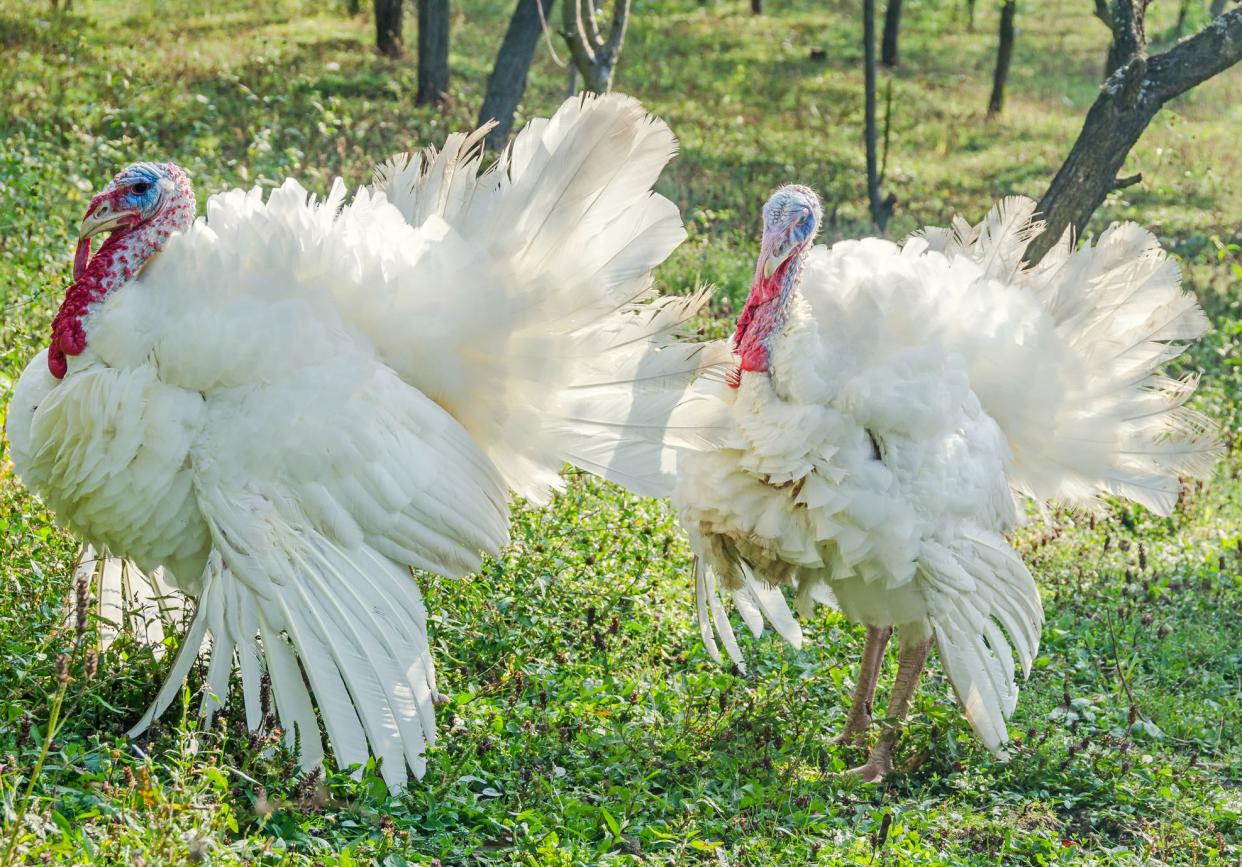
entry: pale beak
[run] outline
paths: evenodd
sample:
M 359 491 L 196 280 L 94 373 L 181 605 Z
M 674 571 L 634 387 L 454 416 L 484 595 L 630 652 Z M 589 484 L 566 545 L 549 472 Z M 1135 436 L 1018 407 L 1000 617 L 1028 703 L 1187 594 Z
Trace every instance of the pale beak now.
M 136 211 L 124 209 L 120 210 L 114 209 L 111 203 L 105 197 L 92 202 L 79 227 L 79 239 L 76 247 L 73 270 L 75 282 L 82 278 L 91 255 L 91 238 L 100 233 L 117 229 L 134 222 L 138 215 Z
M 79 239 L 87 239 L 102 232 L 113 230 L 132 221 L 135 215 L 134 211 L 117 211 L 112 209 L 108 202 L 104 201 L 84 217 L 79 227 Z
M 786 261 L 798 246 L 788 235 L 784 235 L 775 242 L 770 249 L 763 251 L 766 255 L 763 256 L 761 266 L 765 279 L 770 279 L 782 263 Z
M 79 239 L 84 240 L 105 231 L 110 231 L 133 222 L 137 215 L 137 211 L 126 209 L 118 210 L 114 208 L 108 200 L 104 199 L 89 210 L 79 226 Z

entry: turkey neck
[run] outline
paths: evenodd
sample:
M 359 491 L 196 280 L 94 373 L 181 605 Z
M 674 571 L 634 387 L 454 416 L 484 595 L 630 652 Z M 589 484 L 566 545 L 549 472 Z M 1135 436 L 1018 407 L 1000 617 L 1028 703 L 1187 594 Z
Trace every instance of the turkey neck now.
M 85 316 L 112 291 L 135 277 L 146 262 L 160 252 L 173 232 L 187 229 L 194 218 L 194 198 L 187 179 L 183 175 L 178 181 L 177 190 L 169 195 L 173 198 L 152 218 L 130 229 L 117 231 L 110 235 L 95 254 L 86 261 L 90 253 L 90 238 L 80 240 L 75 258 L 75 281 L 68 289 L 52 325 L 52 336 L 48 356 L 49 371 L 57 378 L 63 378 L 67 371 L 67 357 L 80 354 L 86 349 L 87 337 L 83 322 Z
M 757 266 L 755 276 L 742 312 L 739 317 L 734 337 L 734 347 L 741 360 L 739 370 L 734 382 L 735 387 L 740 381 L 740 372 L 767 372 L 769 367 L 772 344 L 784 328 L 790 301 L 798 285 L 806 246 L 791 254 L 768 278 L 763 275 L 761 264 Z

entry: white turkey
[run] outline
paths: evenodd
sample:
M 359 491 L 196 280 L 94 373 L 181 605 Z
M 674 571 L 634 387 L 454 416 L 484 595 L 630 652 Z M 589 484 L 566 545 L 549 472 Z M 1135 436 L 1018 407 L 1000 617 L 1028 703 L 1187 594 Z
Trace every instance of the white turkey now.
M 1208 420 L 1183 405 L 1196 386 L 1194 376 L 1172 381 L 1156 371 L 1205 331 L 1206 319 L 1194 297 L 1180 290 L 1178 269 L 1151 235 L 1134 224 L 1116 226 L 1074 253 L 1069 237 L 1035 267 L 1023 267 L 1025 248 L 1040 229 L 1031 200 L 1007 198 L 977 227 L 958 220 L 952 231 L 929 230 L 901 246 L 875 238 L 812 247 L 822 213 L 818 198 L 804 186 L 779 189 L 764 207 L 763 239 L 752 285 L 734 336 L 738 365 L 727 383 L 702 386 L 731 405 L 732 427 L 720 448 L 681 456 L 674 499 L 695 551 L 699 622 L 708 652 L 718 660 L 717 631 L 735 662 L 742 661 L 719 591 L 727 590 L 756 635 L 766 619 L 795 646 L 802 636 L 779 588 L 792 587 L 800 615 L 825 601 L 868 628 L 860 671 L 840 742 L 862 740 L 887 642 L 895 627 L 901 652 L 883 731 L 857 775 L 874 783 L 892 771 L 892 748 L 933 642 L 969 722 L 984 745 L 1001 754 L 1017 696 L 1014 655 L 1026 675 L 1036 654 L 1043 617 L 1036 583 L 1003 535 L 1022 519 L 1019 496 L 1094 509 L 1103 496 L 1121 496 L 1168 515 L 1179 496 L 1179 475 L 1204 477 L 1213 466 L 1218 444 Z
M 410 567 L 459 577 L 507 543 L 510 489 L 538 504 L 559 487 L 565 462 L 598 474 L 643 495 L 668 495 L 677 448 L 701 446 L 712 402 L 685 394 L 697 371 L 713 363 L 716 347 L 679 341 L 676 332 L 707 298 L 652 298 L 650 273 L 684 238 L 677 207 L 650 189 L 676 147 L 668 128 L 627 97 L 568 100 L 551 119 L 532 121 L 491 169 L 479 173 L 482 131 L 450 137 L 443 151 L 393 159 L 350 200 L 339 179 L 321 203 L 291 179 L 265 197 L 258 189 L 214 195 L 197 221 L 189 179 L 175 164 L 129 166 L 93 199 L 82 223 L 74 279 L 54 323 L 51 347 L 32 361 L 15 390 L 7 424 L 16 470 L 66 525 L 101 550 L 133 562 L 198 601 L 171 673 L 135 733 L 170 705 L 199 650 L 210 653 L 202 709 L 209 716 L 226 696 L 234 664 L 240 668 L 247 720 L 260 724 L 260 675 L 269 674 L 276 715 L 307 769 L 323 759 L 315 706 L 341 768 L 378 756 L 392 788 L 425 771 L 424 746 L 433 742 L 436 687 L 426 611 Z M 112 233 L 92 257 L 90 237 Z

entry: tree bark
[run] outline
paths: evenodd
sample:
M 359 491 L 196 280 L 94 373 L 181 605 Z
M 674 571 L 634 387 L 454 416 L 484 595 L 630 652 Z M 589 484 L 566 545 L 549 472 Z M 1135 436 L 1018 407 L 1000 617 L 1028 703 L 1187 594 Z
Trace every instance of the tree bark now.
M 752 14 L 759 15 L 763 13 L 763 0 L 751 0 L 750 4 L 751 8 Z
M 479 125 L 494 119 L 497 125 L 488 133 L 487 142 L 489 146 L 499 149 L 507 139 L 512 126 L 514 114 L 523 96 L 532 59 L 555 0 L 518 0 L 507 30 L 497 55 L 479 115 Z
M 967 12 L 967 28 L 968 32 L 974 32 L 975 24 L 975 18 L 976 0 L 966 0 Z
M 898 65 L 899 61 L 898 40 L 902 7 L 902 0 L 888 0 L 886 7 L 884 26 L 881 47 L 881 63 L 888 67 L 894 67 Z
M 1004 91 L 1011 62 L 1014 44 L 1014 20 L 1016 12 L 1016 0 L 1003 0 L 1000 19 L 998 49 L 992 89 L 988 106 L 988 117 L 996 116 L 1003 109 Z
M 895 204 L 895 197 L 891 195 L 885 199 L 881 199 L 877 152 L 876 85 L 877 71 L 875 43 L 875 0 L 863 0 L 864 37 L 865 109 L 865 144 L 869 209 L 872 222 L 880 232 L 884 231 Z
M 449 67 L 448 63 L 450 27 L 451 20 L 448 0 L 418 0 L 418 83 L 416 103 L 420 105 L 430 104 L 439 105 L 446 100 L 449 82 Z
M 1161 54 L 1147 59 L 1141 27 L 1136 45 L 1141 46 L 1103 86 L 1070 153 L 1037 206 L 1047 224 L 1044 232 L 1034 240 L 1027 252 L 1029 262 L 1038 262 L 1058 241 L 1067 228 L 1080 235 L 1094 212 L 1112 190 L 1138 182 L 1141 177 L 1117 178 L 1131 148 L 1164 104 L 1242 60 L 1242 7 L 1216 18 L 1202 31 Z M 1136 6 L 1145 5 L 1143 0 L 1128 0 Z M 1127 0 L 1120 0 L 1118 6 L 1127 5 Z
M 361 0 L 347 0 L 346 5 L 347 15 L 355 16 L 361 13 Z
M 595 0 L 566 0 L 563 9 L 563 37 L 567 42 L 574 64 L 583 77 L 585 90 L 596 93 L 605 93 L 610 90 L 617 65 L 619 61 L 630 14 L 631 0 L 614 0 L 607 38 L 602 34 L 600 15 Z
M 402 35 L 403 13 L 403 0 L 374 0 L 374 9 L 378 52 L 390 58 L 399 58 L 403 51 Z
M 1150 0 L 1101 0 L 1095 0 L 1095 15 L 1109 27 L 1112 37 L 1105 65 L 1104 77 L 1106 81 L 1133 56 L 1146 53 L 1145 12 Z

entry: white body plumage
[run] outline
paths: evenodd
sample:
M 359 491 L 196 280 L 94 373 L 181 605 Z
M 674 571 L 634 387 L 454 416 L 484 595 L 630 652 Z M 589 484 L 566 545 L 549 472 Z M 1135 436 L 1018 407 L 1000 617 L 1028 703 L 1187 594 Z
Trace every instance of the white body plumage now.
M 684 237 L 677 209 L 649 189 L 676 146 L 667 128 L 623 96 L 568 101 L 552 119 L 532 122 L 492 170 L 479 174 L 478 135 L 453 135 L 442 152 L 399 159 L 379 169 L 374 187 L 347 200 L 341 182 L 318 204 L 293 180 L 268 195 L 237 190 L 210 198 L 206 217 L 170 240 L 139 274 L 93 306 L 82 322 L 89 340 L 62 380 L 52 377 L 42 354 L 31 363 L 14 394 L 8 425 L 17 470 L 67 525 L 98 547 L 164 575 L 199 603 L 173 672 L 137 731 L 169 704 L 200 647 L 212 648 L 204 711 L 225 697 L 234 661 L 241 668 L 248 721 L 259 724 L 259 673 L 269 672 L 279 721 L 310 768 L 322 759 L 312 692 L 340 765 L 360 763 L 373 751 L 390 786 L 424 770 L 424 745 L 434 740 L 435 683 L 424 607 L 410 566 L 456 577 L 473 571 L 507 542 L 509 489 L 541 502 L 562 483 L 558 472 L 567 461 L 649 495 L 668 494 L 677 447 L 698 447 L 713 411 L 710 400 L 684 398 L 692 376 L 720 350 L 677 341 L 674 333 L 706 297 L 651 299 L 650 272 Z
M 1007 199 L 978 228 L 959 223 L 955 233 L 931 231 L 900 246 L 874 238 L 812 248 L 803 256 L 801 282 L 771 343 L 770 371 L 742 374 L 736 390 L 715 382 L 700 387 L 732 405 L 733 433 L 722 448 L 683 456 L 674 497 L 701 563 L 697 577 L 704 638 L 714 656 L 717 630 L 735 661 L 741 658 L 715 587 L 719 578 L 753 629 L 765 618 L 795 644 L 802 636 L 775 585 L 791 586 L 804 614 L 816 602 L 834 602 L 854 621 L 875 627 L 896 626 L 904 648 L 935 638 L 939 654 L 975 731 L 990 749 L 1000 750 L 1015 703 L 1014 652 L 1025 674 L 1037 652 L 1042 611 L 1035 582 L 1003 537 L 1022 517 L 1015 493 L 1094 508 L 1103 494 L 1126 496 L 1164 514 L 1176 504 L 1180 474 L 1202 475 L 1211 469 L 1216 444 L 1206 420 L 1182 407 L 1195 382 L 1163 379 L 1154 370 L 1201 333 L 1207 323 L 1193 297 L 1179 290 L 1177 270 L 1150 235 L 1134 225 L 1119 226 L 1071 256 L 1067 241 L 1032 271 L 1019 266 L 1033 226 L 1033 202 Z

